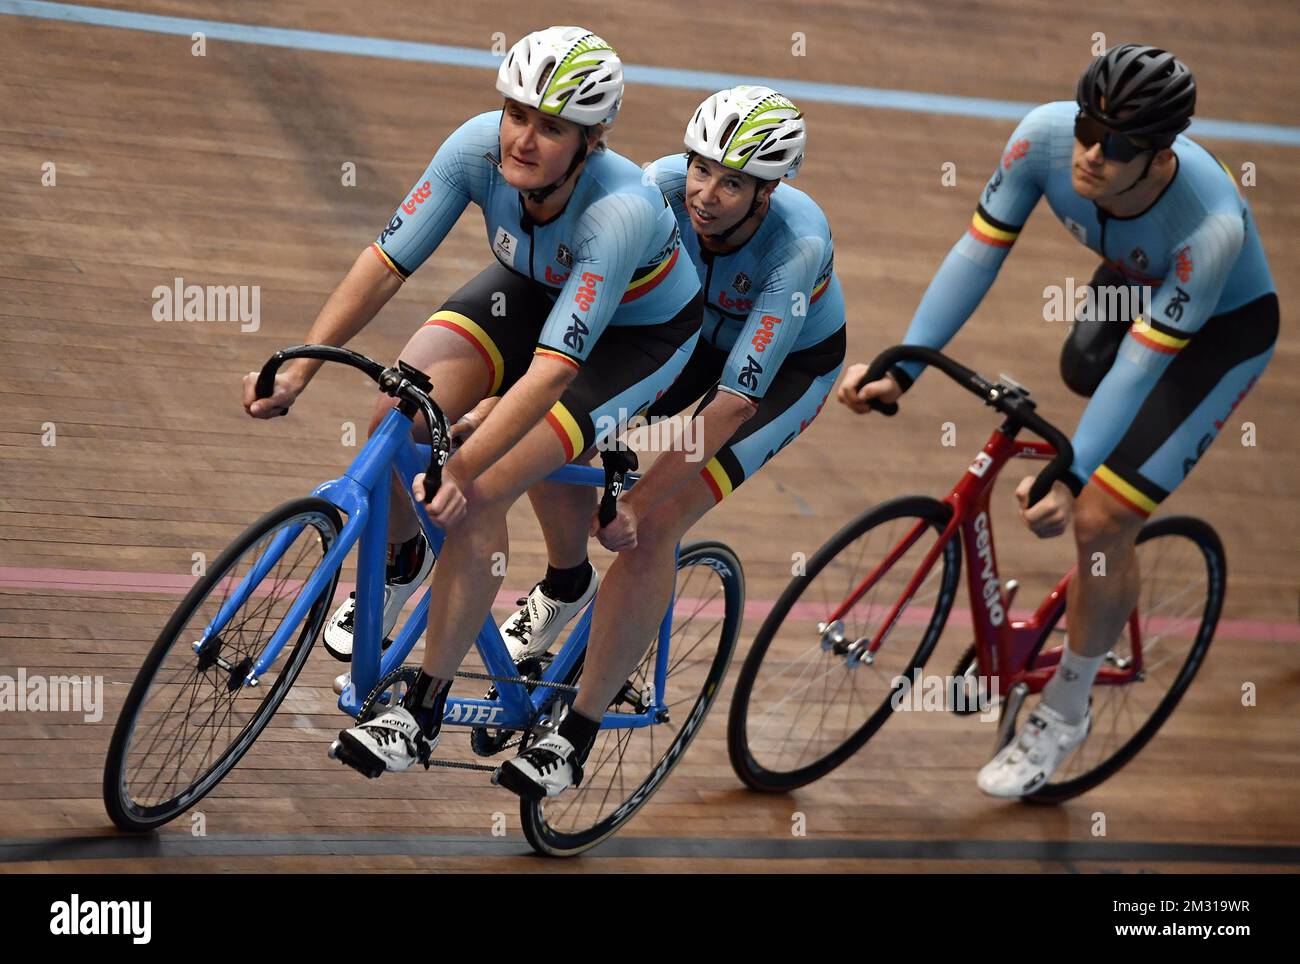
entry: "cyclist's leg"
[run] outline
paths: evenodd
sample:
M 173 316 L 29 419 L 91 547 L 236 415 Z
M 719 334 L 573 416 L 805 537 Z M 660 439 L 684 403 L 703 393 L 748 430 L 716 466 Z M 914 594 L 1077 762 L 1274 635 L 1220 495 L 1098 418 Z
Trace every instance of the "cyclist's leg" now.
M 502 625 L 513 656 L 538 655 L 548 650 L 566 624 L 586 606 L 598 581 L 588 561 L 589 525 L 595 509 L 597 492 L 589 487 L 543 481 L 529 489 L 529 496 L 545 537 L 549 565 L 546 578 L 533 588 L 521 609 Z M 684 370 L 644 414 L 651 420 L 680 413 L 713 387 L 727 356 L 699 339 Z M 593 573 L 588 583 L 560 585 L 565 570 L 580 573 L 583 566 Z M 619 349 L 617 332 L 609 347 L 611 355 Z M 594 453 L 589 451 L 575 461 L 588 463 Z
M 501 580 L 492 558 L 497 552 L 508 554 L 506 514 L 517 498 L 547 475 L 616 432 L 632 412 L 644 411 L 670 385 L 686 364 L 698 332 L 699 296 L 674 319 L 656 326 L 608 328 L 569 387 L 544 419 L 530 430 L 522 441 L 476 480 L 466 519 L 448 536 L 443 553 L 444 565 L 435 573 L 424 665 L 427 674 L 444 683 L 451 679 L 490 609 Z
M 1136 290 L 1124 276 L 1106 261 L 1097 268 L 1089 284 L 1091 302 L 1080 306 L 1075 320 L 1062 346 L 1060 369 L 1063 381 L 1074 393 L 1087 397 L 1091 396 L 1113 364 L 1121 343 L 1133 319 L 1136 297 L 1129 297 Z
M 547 551 L 548 564 L 552 569 L 563 570 L 577 568 L 588 561 L 587 545 L 589 524 L 596 507 L 598 493 L 593 488 L 543 480 L 528 490 L 528 496 L 541 527 Z M 578 464 L 590 464 L 595 454 L 589 451 L 574 461 Z
M 595 509 L 596 492 L 591 488 L 544 481 L 529 490 L 529 496 L 545 537 L 550 565 L 558 569 L 580 566 L 587 558 L 588 525 Z M 725 360 L 725 356 L 702 339 L 697 342 L 691 357 L 682 373 L 645 414 L 650 419 L 672 415 L 685 410 L 715 384 L 720 364 L 718 356 Z M 594 453 L 587 452 L 575 462 L 589 462 Z
M 407 362 L 427 374 L 433 385 L 431 396 L 452 423 L 482 400 L 489 369 L 480 355 L 465 339 L 450 329 L 425 323 L 410 339 L 399 355 L 399 360 Z M 395 471 L 392 476 L 392 495 L 388 520 L 389 543 L 402 543 L 417 535 L 419 525 L 405 490 L 405 485 Z M 382 420 L 396 404 L 398 400 L 381 393 L 376 399 L 369 426 L 369 434 L 373 434 Z M 420 418 L 411 433 L 417 442 L 428 443 L 429 437 L 427 425 Z
M 493 262 L 456 292 L 414 334 L 398 357 L 426 373 L 433 385 L 431 395 L 453 423 L 483 399 L 501 393 L 521 375 L 531 360 L 532 348 L 552 305 L 547 290 Z M 389 517 L 390 542 L 397 544 L 413 537 L 420 529 L 404 487 L 394 474 L 394 497 Z M 370 425 L 372 432 L 397 401 L 385 395 L 378 396 Z M 428 442 L 427 428 L 420 419 L 413 434 L 417 441 Z
M 1076 504 L 1074 522 L 1079 567 L 1067 601 L 1070 648 L 1085 656 L 1099 658 L 1115 643 L 1137 598 L 1139 576 L 1133 547 L 1146 517 L 1183 481 L 1268 364 L 1278 329 L 1277 298 L 1271 295 L 1236 310 L 1211 318 L 1170 364 L 1152 390 L 1117 447 L 1095 471 Z M 1105 559 L 1105 576 L 1093 575 L 1097 558 Z
M 845 341 L 843 328 L 822 342 L 787 357 L 753 416 L 745 422 L 684 491 L 674 492 L 672 499 L 660 504 L 637 524 L 637 547 L 619 553 L 598 593 L 580 691 L 573 707 L 578 713 L 597 721 L 648 647 L 671 600 L 674 577 L 674 549 L 682 537 L 705 513 L 748 479 L 809 426 L 821 410 L 842 369 Z M 725 357 L 719 353 L 720 361 L 713 377 L 719 377 Z M 712 390 L 701 403 L 703 407 L 713 396 Z
M 589 720 L 598 721 L 654 639 L 672 596 L 675 579 L 675 548 L 683 535 L 719 501 L 714 486 L 701 475 L 696 477 L 638 522 L 636 547 L 619 553 L 608 571 L 596 599 L 580 690 L 573 709 Z

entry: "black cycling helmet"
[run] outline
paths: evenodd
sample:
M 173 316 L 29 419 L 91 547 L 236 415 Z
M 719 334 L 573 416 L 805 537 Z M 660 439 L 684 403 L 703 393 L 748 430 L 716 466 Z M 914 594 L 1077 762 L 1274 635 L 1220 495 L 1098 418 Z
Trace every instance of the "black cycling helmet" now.
M 1122 134 L 1145 139 L 1157 147 L 1170 147 L 1178 133 L 1187 128 L 1194 110 L 1196 95 L 1195 83 L 1191 71 L 1171 53 L 1155 47 L 1125 42 L 1112 47 L 1092 62 L 1078 82 L 1076 100 L 1082 110 L 1097 121 Z

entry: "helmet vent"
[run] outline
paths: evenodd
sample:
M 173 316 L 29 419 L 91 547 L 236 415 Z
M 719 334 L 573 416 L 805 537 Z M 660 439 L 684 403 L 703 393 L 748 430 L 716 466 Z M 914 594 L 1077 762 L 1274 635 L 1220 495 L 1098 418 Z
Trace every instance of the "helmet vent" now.
M 556 68 L 554 64 L 549 67 L 540 73 L 534 93 L 540 97 L 543 92 L 546 88 L 550 78 Z

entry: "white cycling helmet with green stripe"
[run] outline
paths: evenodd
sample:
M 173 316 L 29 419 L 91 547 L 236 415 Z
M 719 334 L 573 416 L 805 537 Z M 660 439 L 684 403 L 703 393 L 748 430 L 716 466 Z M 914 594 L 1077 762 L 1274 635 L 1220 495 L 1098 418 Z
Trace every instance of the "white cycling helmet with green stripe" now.
M 723 165 L 764 180 L 794 177 L 803 160 L 806 143 L 806 127 L 801 111 L 787 98 L 769 87 L 742 85 L 717 92 L 702 102 L 687 126 L 684 141 L 689 150 Z
M 496 89 L 508 98 L 586 127 L 612 124 L 618 112 L 624 90 L 622 64 L 616 51 L 604 40 L 584 27 L 554 26 L 527 34 L 509 50 L 498 71 Z

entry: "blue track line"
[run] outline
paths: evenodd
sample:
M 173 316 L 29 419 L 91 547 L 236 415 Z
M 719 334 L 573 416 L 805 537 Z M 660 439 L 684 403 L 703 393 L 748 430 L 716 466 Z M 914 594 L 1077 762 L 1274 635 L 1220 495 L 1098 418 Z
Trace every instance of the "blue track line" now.
M 147 14 L 122 10 L 29 0 L 0 0 L 0 13 L 181 36 L 202 32 L 206 38 L 287 48 L 495 70 L 500 59 L 488 51 L 462 47 Z M 1017 121 L 1036 105 L 1031 103 L 766 77 L 745 77 L 725 73 L 629 64 L 625 69 L 626 78 L 633 84 L 710 92 L 742 83 L 764 83 L 799 101 L 996 120 Z M 1300 127 L 1197 118 L 1188 133 L 1200 137 L 1300 147 Z

